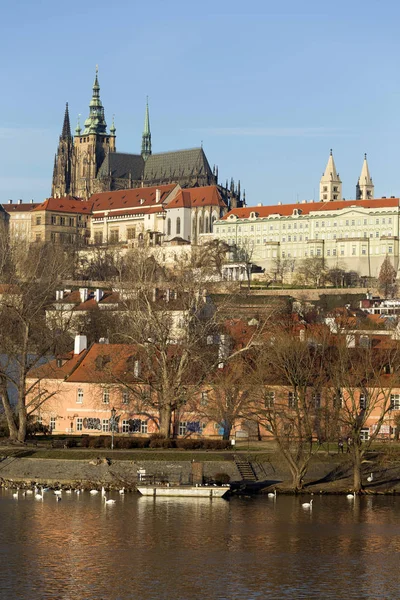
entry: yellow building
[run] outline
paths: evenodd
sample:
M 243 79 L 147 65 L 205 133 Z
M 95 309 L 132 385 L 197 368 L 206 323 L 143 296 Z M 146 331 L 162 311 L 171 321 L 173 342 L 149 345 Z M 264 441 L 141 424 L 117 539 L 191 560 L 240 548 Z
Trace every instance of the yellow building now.
M 90 219 L 93 202 L 89 201 L 83 201 L 70 197 L 65 197 L 61 198 L 49 198 L 35 208 L 31 213 L 31 241 L 35 242 L 49 242 L 66 244 L 83 245 L 87 243 L 90 235 Z

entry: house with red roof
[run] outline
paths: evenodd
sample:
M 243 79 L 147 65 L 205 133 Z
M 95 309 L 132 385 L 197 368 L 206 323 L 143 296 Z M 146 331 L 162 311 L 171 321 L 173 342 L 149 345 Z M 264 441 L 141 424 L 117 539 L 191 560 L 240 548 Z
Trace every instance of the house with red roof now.
M 88 243 L 90 232 L 90 221 L 93 203 L 92 201 L 86 201 L 69 196 L 58 198 L 49 198 L 34 208 L 31 213 L 31 241 L 83 245 Z
M 217 185 L 213 185 L 182 189 L 177 183 L 150 187 L 145 187 L 93 194 L 90 199 L 93 204 L 91 224 L 91 241 L 95 244 L 108 244 L 127 243 L 133 246 L 143 243 L 152 246 L 167 242 L 178 241 L 197 244 L 199 234 L 211 234 L 213 223 L 227 212 L 227 206 Z
M 23 241 L 31 241 L 31 236 L 32 212 L 39 204 L 32 201 L 29 203 L 24 203 L 20 200 L 14 204 L 12 200 L 9 200 L 7 204 L 1 205 L 7 217 L 9 234 L 12 241 L 22 240 Z
M 272 274 L 278 263 L 285 261 L 290 272 L 295 275 L 296 267 L 302 259 L 316 257 L 322 258 L 328 268 L 339 268 L 356 272 L 361 276 L 376 277 L 386 256 L 389 256 L 395 269 L 399 269 L 399 240 L 400 202 L 399 198 L 371 198 L 355 200 L 322 200 L 318 202 L 311 201 L 292 204 L 259 205 L 234 209 L 214 223 L 213 236 L 247 252 L 252 263 L 260 266 L 268 273 Z

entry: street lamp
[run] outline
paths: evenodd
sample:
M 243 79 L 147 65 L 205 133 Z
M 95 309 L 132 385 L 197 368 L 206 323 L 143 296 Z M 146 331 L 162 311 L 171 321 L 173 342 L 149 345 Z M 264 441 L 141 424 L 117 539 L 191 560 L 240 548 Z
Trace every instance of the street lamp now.
M 114 448 L 114 431 L 116 420 L 116 409 L 113 407 L 111 410 L 110 426 L 111 430 L 111 450 L 115 449 Z

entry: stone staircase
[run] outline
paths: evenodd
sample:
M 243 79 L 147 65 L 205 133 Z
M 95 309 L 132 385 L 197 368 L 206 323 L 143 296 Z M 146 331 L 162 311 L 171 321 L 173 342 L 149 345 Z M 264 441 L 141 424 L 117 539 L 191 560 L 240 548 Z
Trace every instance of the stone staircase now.
M 255 482 L 258 481 L 258 477 L 251 463 L 243 456 L 235 455 L 234 457 L 235 463 L 242 480 Z

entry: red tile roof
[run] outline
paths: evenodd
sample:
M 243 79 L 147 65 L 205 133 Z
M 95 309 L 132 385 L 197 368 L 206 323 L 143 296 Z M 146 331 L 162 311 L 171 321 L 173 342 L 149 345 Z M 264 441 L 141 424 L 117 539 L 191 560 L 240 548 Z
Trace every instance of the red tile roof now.
M 3 204 L 1 205 L 5 211 L 9 213 L 18 212 L 29 212 L 33 210 L 38 206 L 39 206 L 39 203 L 22 203 L 20 204 Z
M 55 300 L 54 304 L 75 304 L 74 310 L 88 310 L 97 308 L 97 306 L 107 304 L 119 304 L 119 293 L 111 291 L 103 291 L 103 296 L 98 304 L 95 298 L 95 293 L 93 290 L 89 290 L 88 295 L 89 295 L 88 299 L 84 302 L 82 302 L 79 290 L 75 290 L 70 293 L 65 295 L 61 300 Z
M 156 205 L 156 190 L 160 189 L 160 205 L 167 199 L 172 190 L 176 188 L 176 184 L 170 184 L 150 187 L 144 187 L 94 194 L 90 199 L 93 203 L 93 210 L 95 213 L 100 211 L 124 209 L 127 208 L 138 208 L 148 206 Z
M 68 378 L 69 382 L 107 383 L 122 380 L 133 379 L 129 365 L 129 359 L 136 356 L 138 351 L 136 346 L 120 344 L 106 344 L 94 343 L 85 354 L 82 360 Z
M 71 197 L 70 196 L 59 198 L 49 198 L 39 205 L 33 210 L 38 211 L 46 210 L 56 212 L 70 213 L 91 214 L 93 204 L 90 200 L 86 201 Z
M 224 216 L 222 220 L 226 220 L 232 214 L 242 219 L 249 218 L 251 212 L 257 213 L 260 218 L 267 217 L 271 215 L 277 214 L 281 216 L 291 216 L 296 208 L 303 215 L 307 215 L 313 212 L 319 212 L 344 209 L 354 206 L 364 208 L 384 208 L 399 207 L 399 198 L 381 198 L 383 199 L 359 200 L 352 200 L 325 202 L 316 202 L 289 204 L 262 206 L 250 206 L 242 208 L 234 209 Z
M 213 186 L 205 186 L 180 190 L 175 198 L 170 201 L 166 207 L 170 209 L 183 207 L 187 208 L 203 206 L 213 206 L 226 207 L 226 206 L 218 189 L 214 184 Z
M 165 212 L 164 208 L 161 204 L 157 206 L 148 206 L 144 205 L 139 208 L 134 209 L 122 210 L 113 212 L 109 214 L 110 217 L 127 216 L 132 215 L 132 216 L 136 215 L 147 214 L 161 213 Z M 93 218 L 103 218 L 106 214 L 106 212 L 96 212 L 93 214 Z

